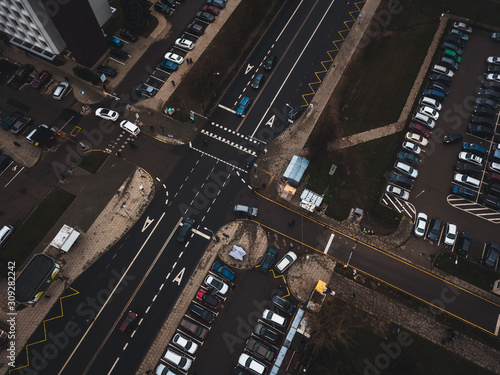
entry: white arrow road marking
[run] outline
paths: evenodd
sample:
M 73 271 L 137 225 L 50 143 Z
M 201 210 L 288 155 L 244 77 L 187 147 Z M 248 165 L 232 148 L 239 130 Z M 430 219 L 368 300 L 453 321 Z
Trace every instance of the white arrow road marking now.
M 154 219 L 149 219 L 151 218 L 147 217 L 144 224 L 142 229 L 141 232 L 144 232 L 149 226 L 151 224 L 154 222 Z
M 248 64 L 245 71 L 245 75 L 249 73 L 254 67 L 253 65 Z
M 176 282 L 180 286 L 181 281 L 185 271 L 185 268 L 182 268 L 182 269 L 172 281 L 172 282 Z
M 265 125 L 268 126 L 272 127 L 275 119 L 275 115 L 273 115 L 266 123 Z

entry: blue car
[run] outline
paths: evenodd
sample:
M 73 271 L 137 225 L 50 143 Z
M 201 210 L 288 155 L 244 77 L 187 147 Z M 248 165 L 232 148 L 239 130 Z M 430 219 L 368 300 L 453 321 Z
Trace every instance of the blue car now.
M 438 90 L 432 89 L 427 89 L 423 91 L 423 96 L 426 96 L 435 99 L 440 102 L 442 102 L 444 99 L 446 95 L 444 92 Z
M 243 116 L 245 113 L 250 103 L 250 98 L 248 97 L 243 97 L 240 102 L 236 110 L 236 114 L 240 116 Z
M 171 72 L 173 72 L 177 70 L 179 66 L 171 61 L 164 59 L 158 64 L 158 68 L 161 69 Z
M 122 48 L 124 44 L 121 40 L 115 37 L 111 36 L 107 36 L 106 38 L 106 42 L 110 45 L 115 48 Z
M 232 282 L 235 278 L 236 276 L 234 272 L 232 271 L 222 263 L 218 261 L 217 261 L 213 264 L 212 268 L 217 274 L 221 276 L 227 280 Z
M 11 128 L 14 124 L 22 115 L 21 113 L 16 111 L 12 114 L 5 117 L 0 126 L 1 126 L 2 129 L 7 130 L 11 129 Z
M 473 190 L 457 185 L 452 185 L 452 189 L 451 190 L 452 194 L 455 194 L 464 198 L 471 200 L 475 200 L 477 196 L 477 192 Z
M 468 151 L 478 155 L 482 157 L 485 156 L 486 152 L 487 152 L 485 148 L 479 145 L 472 143 L 465 142 L 464 144 L 463 142 L 463 149 L 466 151 Z

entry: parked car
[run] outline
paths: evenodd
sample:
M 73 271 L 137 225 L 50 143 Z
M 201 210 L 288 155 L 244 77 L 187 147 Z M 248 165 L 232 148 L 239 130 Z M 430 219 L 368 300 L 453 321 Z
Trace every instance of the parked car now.
M 454 76 L 454 72 L 449 69 L 449 68 L 437 64 L 433 66 L 433 72 L 438 74 L 445 75 L 451 78 Z
M 452 43 L 460 47 L 461 48 L 465 48 L 467 41 L 455 35 L 447 35 L 444 40 L 446 42 Z
M 272 267 L 275 259 L 278 253 L 278 251 L 277 250 L 273 248 L 269 248 L 264 256 L 263 261 L 262 259 L 260 270 L 267 273 Z
M 186 372 L 188 371 L 192 364 L 192 359 L 176 351 L 169 348 L 168 347 L 165 353 L 162 358 L 162 360 Z
M 428 116 L 421 113 L 417 113 L 413 116 L 412 120 L 425 126 L 429 127 L 430 129 L 434 129 L 435 125 L 435 121 L 431 118 Z
M 225 0 L 206 0 L 206 3 L 207 5 L 216 7 L 220 9 L 224 9 L 225 7 Z
M 431 241 L 437 241 L 439 238 L 441 232 L 442 224 L 442 220 L 436 217 L 430 221 L 429 228 L 427 235 L 427 239 Z
M 424 96 L 420 99 L 419 104 L 423 106 L 427 106 L 432 108 L 436 110 L 436 111 L 440 111 L 442 108 L 442 104 L 438 101 L 434 99 L 429 97 Z
M 462 147 L 465 151 L 481 156 L 479 157 L 483 157 L 485 156 L 487 151 L 486 150 L 485 148 L 479 145 L 472 143 L 468 142 L 464 142 Z
M 275 271 L 279 274 L 283 273 L 284 272 L 297 260 L 297 256 L 293 251 L 289 251 L 275 266 Z
M 455 249 L 457 253 L 463 256 L 468 256 L 472 242 L 472 237 L 469 233 L 463 232 L 462 233 L 458 235 L 456 244 Z
M 185 352 L 190 354 L 192 355 L 196 352 L 198 348 L 198 344 L 193 341 L 180 333 L 176 333 L 172 339 L 172 343 Z
M 209 274 L 206 278 L 205 277 L 204 283 L 208 289 L 210 289 L 222 295 L 226 294 L 229 289 L 229 286 L 221 280 Z
M 496 102 L 490 99 L 482 97 L 479 97 L 475 99 L 475 104 L 477 105 L 486 106 L 493 109 L 497 109 L 498 105 Z
M 476 115 L 471 117 L 470 123 L 474 125 L 479 125 L 486 126 L 492 128 L 496 127 L 495 126 L 495 120 L 494 122 L 491 118 L 479 116 Z
M 42 70 L 37 74 L 35 78 L 32 82 L 32 87 L 37 89 L 42 87 L 50 80 L 52 76 L 48 71 L 44 70 Z
M 263 73 L 260 73 L 256 75 L 251 84 L 251 87 L 255 89 L 257 89 L 261 87 L 265 80 L 265 77 Z
M 482 97 L 490 98 L 491 99 L 497 101 L 500 99 L 500 93 L 497 91 L 489 89 L 480 88 L 477 92 L 477 96 Z
M 412 167 L 407 164 L 400 162 L 396 162 L 394 166 L 394 169 L 407 176 L 413 179 L 417 178 L 418 176 L 418 171 Z
M 263 364 L 252 357 L 245 353 L 242 353 L 239 358 L 238 360 L 238 364 L 244 368 L 258 375 L 263 375 L 267 374 L 267 367 Z
M 119 113 L 115 111 L 105 108 L 98 108 L 95 113 L 96 116 L 106 120 L 112 121 L 116 121 L 119 117 Z
M 470 134 L 486 139 L 491 139 L 494 133 L 493 129 L 489 127 L 480 125 L 469 125 L 467 130 L 469 134 Z
M 58 100 L 62 100 L 66 94 L 70 91 L 70 86 L 68 82 L 61 82 L 55 89 L 53 93 L 53 99 Z
M 444 137 L 443 142 L 446 144 L 451 144 L 460 142 L 464 139 L 463 138 L 461 134 L 449 134 Z
M 118 73 L 117 70 L 109 66 L 105 65 L 101 65 L 97 68 L 97 72 L 101 74 L 105 74 L 105 75 L 113 78 L 117 76 Z
M 32 120 L 31 117 L 27 116 L 21 116 L 20 118 L 19 116 L 10 129 L 12 133 L 16 135 L 20 134 L 28 127 Z
M 180 65 L 183 63 L 184 59 L 183 57 L 174 53 L 170 52 L 169 52 L 165 54 L 164 59 L 165 59 L 174 63 Z
M 126 333 L 132 330 L 133 327 L 138 318 L 138 314 L 135 312 L 131 310 L 129 310 L 126 315 L 121 324 L 119 328 L 120 331 Z
M 0 126 L 3 130 L 10 130 L 14 124 L 17 120 L 19 118 L 23 116 L 21 112 L 16 111 L 11 114 L 5 117 Z
M 500 73 L 500 65 L 492 64 L 488 64 L 487 69 L 486 69 L 488 73 Z
M 220 13 L 220 9 L 214 6 L 213 6 L 206 5 L 202 7 L 202 11 L 209 13 L 215 16 L 218 16 Z
M 177 40 L 176 38 L 175 44 L 177 47 L 188 50 L 193 50 L 195 46 L 195 43 L 190 40 L 183 38 L 178 38 Z
M 271 323 L 277 325 L 281 327 L 284 327 L 286 323 L 286 319 L 280 315 L 268 309 L 265 309 L 262 313 L 262 318 Z
M 494 183 L 490 184 L 489 183 L 488 189 L 488 193 L 494 195 L 498 197 L 500 197 L 500 184 Z
M 138 36 L 129 30 L 125 29 L 122 29 L 120 32 L 120 36 L 124 39 L 132 42 L 136 42 L 138 40 Z
M 448 57 L 442 57 L 439 63 L 441 65 L 449 68 L 454 71 L 455 71 L 458 69 L 459 65 L 459 63 L 453 59 Z
M 204 26 L 197 22 L 193 22 L 187 27 L 186 32 L 187 32 L 194 35 L 199 37 L 200 36 L 204 34 L 205 28 Z
M 441 46 L 441 48 L 445 50 L 447 49 L 455 52 L 460 55 L 462 55 L 463 51 L 463 49 L 459 46 L 456 44 L 449 42 L 444 42 Z
M 202 11 L 200 11 L 196 13 L 196 18 L 200 20 L 205 22 L 212 23 L 215 21 L 215 16 L 210 13 Z
M 167 16 L 171 15 L 174 11 L 174 9 L 165 4 L 161 2 L 156 2 L 154 5 L 154 7 L 155 11 L 156 11 L 163 14 L 163 15 Z
M 481 196 L 481 203 L 485 206 L 489 207 L 495 210 L 500 211 L 500 199 L 494 195 L 484 194 L 482 195 Z
M 402 146 L 403 150 L 414 153 L 414 154 L 419 155 L 421 152 L 421 148 L 415 144 L 411 142 L 407 141 L 402 142 Z
M 115 37 L 111 36 L 107 36 L 105 39 L 108 44 L 109 45 L 115 48 L 122 48 L 124 44 L 121 40 Z
M 449 35 L 453 35 L 457 36 L 466 41 L 470 40 L 469 39 L 469 35 L 465 32 L 461 30 L 456 29 L 452 29 L 449 34 Z
M 197 293 L 196 295 L 196 299 L 200 301 L 210 308 L 217 309 L 219 308 L 222 302 L 219 298 L 210 294 L 204 289 L 200 289 Z
M 268 347 L 261 343 L 253 337 L 251 337 L 247 340 L 246 344 L 246 348 L 250 351 L 263 358 L 268 361 L 272 361 L 274 359 L 275 353 L 275 352 L 268 348 Z
M 233 213 L 237 214 L 238 216 L 249 217 L 256 217 L 258 214 L 258 208 L 244 205 L 236 204 L 233 208 Z
M 208 329 L 194 322 L 189 319 L 183 318 L 180 323 L 180 327 L 191 333 L 194 337 L 204 340 L 206 337 L 208 333 Z
M 195 220 L 191 218 L 186 218 L 183 224 L 179 229 L 177 234 L 176 239 L 178 242 L 185 243 L 190 236 L 193 227 L 195 223 Z
M 440 102 L 442 102 L 446 96 L 447 95 L 443 92 L 438 90 L 429 89 L 425 89 L 422 94 L 425 96 L 438 100 Z
M 300 106 L 297 106 L 293 108 L 287 113 L 287 118 L 289 123 L 292 124 L 305 112 L 305 108 Z
M 479 180 L 470 176 L 459 173 L 454 174 L 454 181 L 474 188 L 479 188 L 480 182 Z
M 13 226 L 9 225 L 4 225 L 0 230 L 0 247 L 1 247 L 6 244 L 7 241 L 12 234 L 14 230 Z M 6 163 L 3 162 L 8 162 L 9 164 L 12 160 L 9 156 L 5 155 L 1 155 L 0 158 L 1 159 L 0 164 L 0 171 L 3 171 L 5 168 L 2 166 Z
M 411 188 L 413 184 L 413 180 L 407 177 L 399 175 L 395 173 L 391 173 L 389 177 L 390 182 L 407 189 Z
M 215 261 L 212 267 L 212 270 L 222 277 L 231 282 L 234 281 L 234 280 L 236 276 L 234 272 L 230 270 L 227 266 L 222 263 L 218 261 Z
M 444 244 L 449 246 L 453 246 L 455 242 L 457 234 L 457 229 L 456 225 L 451 223 L 447 223 L 445 227 L 445 229 L 443 241 Z
M 429 90 L 437 90 L 442 92 L 446 95 L 448 95 L 450 93 L 450 89 L 449 84 L 436 81 L 431 81 L 431 82 L 427 88 Z
M 453 194 L 455 194 L 464 198 L 471 200 L 475 200 L 477 196 L 477 192 L 471 189 L 462 186 L 456 185 L 452 185 L 451 192 Z
M 269 54 L 264 61 L 263 66 L 265 70 L 272 70 L 276 64 L 277 62 L 277 55 L 275 54 Z
M 411 153 L 404 152 L 401 152 L 397 153 L 397 158 L 402 161 L 410 164 L 413 166 L 418 166 L 422 163 L 422 159 L 419 157 Z
M 189 307 L 189 311 L 194 315 L 195 315 L 207 323 L 212 323 L 215 318 L 215 314 L 194 302 L 192 302 Z
M 500 41 L 500 33 L 492 33 L 491 35 L 491 39 L 494 41 Z
M 496 115 L 496 111 L 495 110 L 485 106 L 476 106 L 475 108 L 474 106 L 473 112 L 478 115 L 484 117 L 488 117 L 490 118 L 495 116 Z
M 248 108 L 251 100 L 249 99 L 251 98 L 244 96 L 240 101 L 236 110 L 236 114 L 240 116 L 243 116 Z
M 461 173 L 476 177 L 480 175 L 482 173 L 482 169 L 480 166 L 464 162 L 457 162 L 455 166 L 455 171 Z
M 459 155 L 459 159 L 476 165 L 481 166 L 483 165 L 483 159 L 480 157 L 476 155 L 471 152 L 460 152 Z
M 178 65 L 171 61 L 163 59 L 157 66 L 158 68 L 164 70 L 168 72 L 173 72 L 177 70 L 178 69 Z
M 461 55 L 456 52 L 452 50 L 448 49 L 446 49 L 443 53 L 443 57 L 446 57 L 452 59 L 457 63 L 460 63 L 462 60 Z
M 487 74 L 486 76 L 486 80 L 495 81 L 500 83 L 500 74 Z
M 387 193 L 395 196 L 404 200 L 408 200 L 409 198 L 409 192 L 406 191 L 401 188 L 394 185 L 389 184 L 388 186 L 387 184 L 386 191 Z
M 498 265 L 498 263 L 500 255 L 500 245 L 494 242 L 490 242 L 486 245 L 485 250 L 485 255 L 483 260 L 483 264 L 491 268 L 496 268 Z
M 431 81 L 435 81 L 442 82 L 447 84 L 451 84 L 453 78 L 447 75 L 436 73 L 432 73 L 429 77 L 429 78 Z
M 174 0 L 161 0 L 162 2 L 168 6 L 173 9 L 176 9 L 177 5 L 176 1 Z
M 119 59 L 124 60 L 128 59 L 129 55 L 128 54 L 125 50 L 119 49 L 111 49 L 110 51 L 110 55 Z
M 296 306 L 289 301 L 277 295 L 275 295 L 274 297 L 273 295 L 271 302 L 278 308 L 288 315 L 292 315 L 295 312 Z
M 420 146 L 424 147 L 428 145 L 429 141 L 421 135 L 415 133 L 409 132 L 408 131 L 405 135 L 405 139 L 414 143 Z
M 258 336 L 263 338 L 276 345 L 281 337 L 280 333 L 276 331 L 261 323 L 259 323 L 255 325 L 254 329 L 254 333 Z
M 493 162 L 489 162 L 488 165 L 488 169 L 493 172 L 500 173 L 500 163 Z
M 428 222 L 428 216 L 424 213 L 420 212 L 417 216 L 414 227 L 414 232 L 415 236 L 420 237 L 424 237 Z
M 466 24 L 462 22 L 454 22 L 454 28 L 465 32 L 467 33 L 471 33 L 472 32 L 472 28 Z
M 31 74 L 34 70 L 34 67 L 30 64 L 24 64 L 17 69 L 15 73 L 15 78 L 25 81 Z
M 135 91 L 138 96 L 140 97 L 144 97 L 149 98 L 155 96 L 158 91 L 159 90 L 155 88 L 143 83 L 141 83 L 136 89 Z

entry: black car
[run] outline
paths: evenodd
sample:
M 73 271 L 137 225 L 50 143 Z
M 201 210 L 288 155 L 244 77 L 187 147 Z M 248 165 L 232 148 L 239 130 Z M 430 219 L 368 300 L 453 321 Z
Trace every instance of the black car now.
M 472 237 L 469 233 L 463 232 L 458 236 L 457 241 L 455 247 L 456 252 L 459 254 L 467 257 L 470 251 L 471 244 L 472 242 Z
M 489 98 L 495 101 L 498 101 L 500 98 L 500 92 L 490 89 L 480 88 L 477 93 L 477 96 L 480 97 L 484 97 Z
M 187 27 L 186 32 L 190 33 L 196 36 L 200 36 L 204 34 L 204 26 L 198 23 L 194 22 Z
M 451 84 L 452 80 L 452 77 L 449 77 L 449 76 L 437 73 L 432 73 L 429 78 L 430 78 L 431 81 L 436 81 L 441 82 L 447 84 Z
M 441 48 L 445 50 L 447 49 L 457 53 L 459 55 L 461 55 L 463 53 L 463 49 L 456 45 L 456 44 L 448 42 L 444 42 Z
M 272 248 L 269 248 L 266 253 L 262 261 L 260 269 L 263 272 L 267 273 L 272 267 L 276 257 L 278 253 L 276 249 Z
M 277 59 L 277 55 L 273 54 L 270 54 L 265 60 L 263 66 L 265 70 L 272 70 L 275 65 L 276 65 Z
M 261 323 L 258 323 L 254 328 L 254 333 L 258 336 L 263 338 L 276 345 L 279 340 L 281 335 L 276 331 L 272 329 Z
M 150 98 L 154 96 L 155 96 L 158 91 L 159 90 L 143 83 L 141 83 L 136 89 L 136 94 L 140 97 Z
M 436 217 L 431 220 L 430 223 L 427 235 L 427 238 L 431 241 L 437 241 L 439 238 L 441 232 L 442 226 L 442 220 Z
M 495 268 L 498 266 L 498 262 L 500 257 L 500 247 L 499 243 L 491 242 L 486 245 L 485 251 L 485 255 L 483 260 L 483 264 L 491 268 Z
M 196 221 L 190 218 L 187 218 L 179 230 L 177 235 L 176 238 L 177 241 L 183 243 L 189 238 L 192 228 L 195 222 Z
M 475 115 L 476 116 L 472 116 L 470 122 L 475 125 L 481 125 L 493 128 L 495 127 L 495 123 L 491 118 L 479 116 Z
M 277 308 L 281 310 L 288 315 L 292 315 L 294 312 L 296 308 L 296 306 L 289 301 L 277 295 L 275 295 L 272 299 L 271 301 Z
M 110 54 L 112 56 L 118 58 L 122 60 L 126 60 L 129 56 L 127 52 L 123 50 L 119 49 L 111 49 Z
M 136 42 L 138 40 L 138 36 L 130 31 L 126 29 L 122 29 L 120 32 L 120 36 L 124 39 L 132 42 Z
M 484 117 L 488 117 L 490 118 L 496 115 L 496 111 L 493 109 L 489 107 L 485 106 L 476 106 L 473 111 L 476 115 Z
M 101 74 L 105 74 L 107 76 L 112 77 L 116 77 L 118 73 L 117 70 L 109 66 L 105 65 L 101 65 L 97 68 L 97 72 Z
M 500 184 L 495 183 L 488 185 L 488 193 L 494 195 L 498 197 L 500 197 Z
M 167 16 L 167 15 L 171 15 L 173 13 L 173 9 L 167 5 L 160 2 L 156 2 L 154 5 L 154 8 L 157 12 L 162 13 Z
M 461 134 L 449 134 L 444 137 L 443 142 L 446 144 L 451 144 L 460 142 L 464 139 L 463 138 Z
M 31 73 L 33 72 L 34 68 L 31 64 L 26 64 L 20 67 L 19 67 L 15 73 L 15 77 L 20 80 L 24 80 L 28 78 Z
M 210 323 L 214 321 L 215 315 L 214 313 L 197 304 L 197 303 L 192 302 L 189 307 L 189 311 L 207 323 Z
M 453 35 L 449 35 L 445 37 L 445 42 L 453 43 L 461 48 L 463 48 L 465 47 L 467 42 L 463 39 L 457 36 Z
M 293 108 L 288 112 L 287 117 L 289 123 L 292 124 L 304 113 L 305 109 L 304 107 L 298 106 Z
M 21 117 L 22 117 L 22 113 L 21 113 L 17 111 L 10 115 L 6 116 L 2 122 L 1 121 L 0 127 L 5 130 L 10 130 L 16 121 Z
M 487 68 L 487 72 L 490 73 L 500 73 L 500 65 L 490 64 L 488 64 Z
M 498 211 L 500 211 L 500 200 L 498 197 L 488 194 L 483 194 L 481 197 L 481 203 L 486 206 L 494 209 Z
M 12 126 L 11 128 L 11 132 L 16 135 L 20 134 L 27 128 L 31 121 L 31 117 L 27 116 L 21 116 L 23 117 L 18 117 L 16 121 Z
M 251 87 L 255 89 L 257 89 L 263 84 L 265 80 L 265 76 L 261 73 L 257 74 L 251 84 Z
M 431 90 L 438 90 L 444 92 L 447 96 L 450 92 L 450 90 L 449 85 L 438 81 L 433 81 L 429 84 L 428 89 Z
M 171 8 L 174 9 L 176 8 L 177 4 L 175 0 L 161 0 L 162 2 Z
M 215 16 L 207 12 L 200 11 L 196 13 L 196 18 L 202 21 L 206 22 L 211 23 L 215 21 Z
M 472 176 L 477 176 L 481 174 L 482 170 L 481 166 L 471 164 L 469 163 L 458 161 L 455 166 L 455 171 L 466 174 Z
M 480 125 L 469 125 L 468 128 L 468 133 L 486 139 L 491 139 L 494 133 L 493 129 L 489 127 Z
M 500 90 L 500 82 L 494 81 L 486 80 L 481 83 L 482 85 L 485 89 L 496 90 Z
M 397 173 L 392 173 L 389 177 L 390 182 L 391 182 L 402 187 L 407 189 L 411 189 L 413 182 L 410 178 L 396 174 Z

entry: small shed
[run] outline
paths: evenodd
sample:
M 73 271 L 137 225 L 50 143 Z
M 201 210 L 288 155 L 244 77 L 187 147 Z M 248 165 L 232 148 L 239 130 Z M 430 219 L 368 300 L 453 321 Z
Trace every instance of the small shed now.
M 285 171 L 283 176 L 287 181 L 288 184 L 293 187 L 298 187 L 299 184 L 310 162 L 305 158 L 294 155 Z
M 64 252 L 68 252 L 71 247 L 77 239 L 79 237 L 80 233 L 73 228 L 65 224 L 54 238 L 50 245 Z
M 311 212 L 313 212 L 315 208 L 320 206 L 322 202 L 323 198 L 323 196 L 313 192 L 307 189 L 304 189 L 304 190 L 300 197 L 301 201 L 300 206 L 301 204 L 301 207 Z

